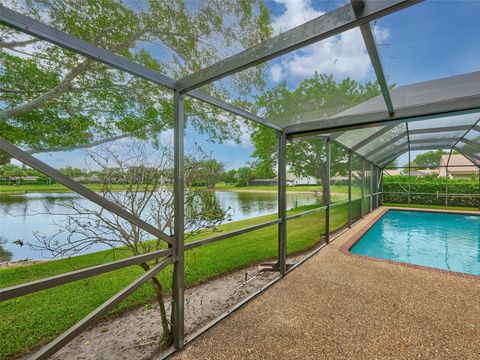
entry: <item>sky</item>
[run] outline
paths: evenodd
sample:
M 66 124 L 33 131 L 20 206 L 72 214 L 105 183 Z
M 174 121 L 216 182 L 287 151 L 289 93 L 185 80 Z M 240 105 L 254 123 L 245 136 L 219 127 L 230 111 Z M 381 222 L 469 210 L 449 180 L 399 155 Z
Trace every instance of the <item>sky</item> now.
M 378 20 L 372 24 L 377 44 L 388 83 L 396 86 L 480 70 L 480 56 L 478 16 L 480 12 L 480 1 L 451 1 L 431 0 L 411 7 Z M 285 80 L 290 88 L 294 88 L 304 79 L 311 77 L 315 72 L 332 74 L 337 81 L 349 77 L 362 83 L 376 79 L 369 58 L 359 31 L 354 29 L 335 37 L 325 40 L 268 62 L 267 75 L 267 87 L 271 88 Z M 268 0 L 266 4 L 271 12 L 271 21 L 275 34 L 288 30 L 346 3 L 348 1 Z M 250 161 L 253 149 L 248 132 L 243 133 L 240 144 L 230 141 L 220 144 L 211 143 L 206 136 L 187 128 L 186 137 L 186 144 L 199 143 L 213 157 L 224 163 L 227 169 L 242 167 Z M 68 165 L 85 168 L 85 151 L 78 151 L 38 154 L 38 158 L 57 168 Z M 161 136 L 168 142 L 172 142 L 172 132 L 167 132 Z M 407 163 L 407 155 L 400 157 L 400 164 Z

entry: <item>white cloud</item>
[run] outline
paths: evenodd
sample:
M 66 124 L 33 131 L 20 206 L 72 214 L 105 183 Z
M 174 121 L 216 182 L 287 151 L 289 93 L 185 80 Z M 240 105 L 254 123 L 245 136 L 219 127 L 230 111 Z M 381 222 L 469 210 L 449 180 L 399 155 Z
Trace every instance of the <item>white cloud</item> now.
M 312 6 L 310 0 L 275 0 L 276 3 L 285 6 L 286 10 L 283 14 L 275 18 L 272 23 L 272 26 L 275 33 L 276 34 L 283 32 L 295 27 L 324 14 L 323 12 L 315 10 Z
M 240 126 L 240 132 L 241 134 L 239 138 L 240 142 L 238 143 L 235 141 L 231 139 L 225 141 L 224 144 L 229 146 L 238 148 L 246 150 L 251 150 L 253 147 L 251 140 L 251 138 L 252 130 L 245 121 L 241 120 L 237 120 Z
M 283 77 L 283 70 L 281 65 L 279 64 L 275 64 L 270 68 L 270 72 L 272 80 L 272 81 L 277 82 L 281 81 Z
M 377 43 L 379 43 L 385 40 L 389 37 L 389 30 L 385 28 L 380 28 L 379 26 L 375 25 L 374 24 L 373 29 L 374 37 Z
M 225 145 L 229 146 L 246 150 L 251 150 L 253 147 L 249 134 L 243 134 L 240 139 L 240 143 L 235 142 L 235 141 L 230 139 L 225 141 Z
M 273 63 L 269 69 L 271 81 L 275 83 L 286 80 L 290 83 L 297 83 L 302 80 L 313 76 L 315 72 L 328 74 L 332 74 L 338 79 L 349 77 L 360 81 L 366 79 L 371 69 L 371 63 L 359 29 L 355 28 L 307 47 L 283 56 Z M 284 5 L 286 9 L 284 13 L 273 19 L 272 26 L 277 33 L 285 31 L 323 14 L 313 8 L 311 2 L 307 0 L 275 0 Z M 388 30 L 374 26 L 374 33 L 378 41 L 384 41 L 388 36 Z

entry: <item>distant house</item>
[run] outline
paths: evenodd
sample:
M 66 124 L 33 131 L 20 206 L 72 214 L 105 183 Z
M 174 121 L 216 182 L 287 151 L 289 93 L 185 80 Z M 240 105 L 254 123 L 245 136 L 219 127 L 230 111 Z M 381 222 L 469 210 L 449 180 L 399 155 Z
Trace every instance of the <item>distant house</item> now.
M 74 177 L 73 179 L 78 182 L 83 183 L 100 183 L 101 181 L 100 177 L 99 177 L 95 175 L 90 175 L 92 176 L 86 176 Z
M 253 179 L 249 181 L 249 185 L 252 186 L 273 186 L 277 185 L 277 178 L 272 178 L 274 179 Z
M 479 173 L 479 169 L 467 158 L 461 154 L 451 154 L 450 158 L 449 160 L 449 155 L 443 155 L 440 160 L 440 166 L 439 177 L 447 177 L 447 169 L 446 167 L 448 162 L 448 174 L 449 178 L 469 178 Z
M 408 171 L 406 174 L 403 170 L 404 169 L 385 169 L 384 171 L 386 175 L 394 176 L 401 175 L 408 175 Z
M 419 177 L 423 177 L 433 175 L 438 175 L 439 173 L 439 169 L 437 168 L 430 169 L 428 168 L 426 169 L 410 169 L 410 175 L 412 176 Z M 408 174 L 408 168 L 407 171 L 407 176 Z
M 293 186 L 302 185 L 317 185 L 319 181 L 315 178 L 310 176 L 311 177 L 306 177 L 298 176 L 292 173 L 288 172 L 287 175 L 287 185 Z
M 38 176 L 34 176 L 28 175 L 30 176 L 24 176 L 20 178 L 22 182 L 37 182 L 38 180 Z
M 15 185 L 30 183 L 34 183 L 38 182 L 39 177 L 37 176 L 13 176 L 15 177 L 4 178 L 0 178 L 0 183 L 5 184 L 17 184 Z
M 313 177 L 301 177 L 297 176 L 293 173 L 287 172 L 286 178 L 286 186 L 311 185 L 318 185 L 318 180 Z M 272 186 L 276 186 L 278 182 L 277 178 L 270 179 L 253 179 L 249 181 L 249 186 L 266 186 L 270 185 Z

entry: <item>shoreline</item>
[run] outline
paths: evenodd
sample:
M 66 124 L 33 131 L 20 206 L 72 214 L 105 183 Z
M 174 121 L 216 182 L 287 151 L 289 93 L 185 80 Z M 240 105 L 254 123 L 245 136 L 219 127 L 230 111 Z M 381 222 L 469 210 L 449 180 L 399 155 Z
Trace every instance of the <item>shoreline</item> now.
M 33 265 L 44 262 L 49 260 L 44 260 L 24 259 L 20 259 L 18 260 L 0 261 L 0 269 L 5 269 L 10 268 L 21 267 L 31 265 Z
M 27 190 L 11 190 L 2 191 L 0 188 L 0 196 L 5 195 L 20 195 L 30 193 L 76 193 L 69 189 L 49 189 Z M 221 188 L 217 189 L 205 189 L 208 191 L 228 192 L 251 193 L 277 193 L 278 190 L 274 190 L 260 189 L 257 190 L 253 189 L 244 189 L 240 188 L 236 189 L 223 189 Z M 308 195 L 315 194 L 319 196 L 322 194 L 322 190 L 298 190 L 300 191 L 293 190 L 289 190 L 288 187 L 286 193 L 304 194 Z M 331 195 L 340 195 L 345 193 L 331 192 Z M 110 191 L 122 191 L 122 189 L 113 189 Z M 96 189 L 92 189 L 90 190 L 96 191 Z

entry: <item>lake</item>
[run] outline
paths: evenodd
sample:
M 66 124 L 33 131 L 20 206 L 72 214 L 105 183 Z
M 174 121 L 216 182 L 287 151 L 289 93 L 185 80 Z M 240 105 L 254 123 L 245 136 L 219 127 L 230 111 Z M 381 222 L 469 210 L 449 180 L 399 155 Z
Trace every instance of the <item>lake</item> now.
M 64 223 L 68 216 L 60 214 L 65 212 L 65 205 L 73 202 L 84 207 L 95 207 L 96 205 L 74 193 L 56 193 L 48 192 L 46 193 L 5 194 L 0 194 L 0 259 L 7 260 L 34 259 L 47 259 L 51 257 L 50 252 L 43 252 L 17 243 L 35 243 L 37 239 L 34 234 L 45 236 L 57 234 L 59 230 L 58 224 Z M 236 221 L 271 214 L 277 212 L 277 195 L 274 191 L 269 193 L 217 191 L 213 192 L 222 209 L 230 208 L 229 212 L 231 220 Z M 287 193 L 287 208 L 320 203 L 322 199 L 313 194 Z M 96 244 L 86 249 L 82 253 L 92 252 L 108 248 L 106 245 Z

